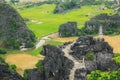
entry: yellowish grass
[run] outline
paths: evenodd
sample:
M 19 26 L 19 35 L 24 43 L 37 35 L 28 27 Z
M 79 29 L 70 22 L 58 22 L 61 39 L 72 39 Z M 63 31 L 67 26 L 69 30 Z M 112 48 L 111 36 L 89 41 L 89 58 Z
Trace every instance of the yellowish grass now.
M 104 36 L 105 41 L 108 42 L 113 49 L 114 52 L 116 53 L 120 53 L 120 35 L 116 35 L 118 36 Z M 56 41 L 63 42 L 67 42 L 76 40 L 78 37 L 69 37 L 67 38 L 55 38 Z
M 116 36 L 104 36 L 105 41 L 107 42 L 112 46 L 115 53 L 120 53 L 120 35 Z
M 9 54 L 6 58 L 6 62 L 10 64 L 10 65 L 15 64 L 17 67 L 17 72 L 22 75 L 23 75 L 25 69 L 30 69 L 35 68 L 35 64 L 40 60 L 43 60 L 44 57 L 42 56 L 34 56 L 27 54 L 23 53 L 20 53 L 16 54 Z
M 54 40 L 61 42 L 67 42 L 76 40 L 78 37 L 69 37 L 67 38 L 57 38 Z

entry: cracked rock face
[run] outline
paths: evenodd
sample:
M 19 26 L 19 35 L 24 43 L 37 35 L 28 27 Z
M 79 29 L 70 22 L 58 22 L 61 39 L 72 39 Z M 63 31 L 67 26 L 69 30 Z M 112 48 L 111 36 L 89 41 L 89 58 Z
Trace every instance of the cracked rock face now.
M 92 37 L 81 37 L 79 38 L 78 38 L 77 42 L 73 45 L 71 49 L 72 49 L 71 55 L 72 55 L 77 59 L 82 59 L 83 56 L 85 59 L 86 69 L 87 67 L 88 72 L 91 72 L 93 70 L 97 70 L 95 69 L 102 70 L 107 70 L 111 69 L 111 70 L 114 68 L 110 67 L 116 64 L 114 63 L 116 62 L 112 61 L 113 56 L 114 56 L 112 47 L 106 42 L 105 43 L 104 38 L 101 42 L 100 39 L 95 39 Z M 89 57 L 88 54 L 91 55 L 92 59 L 90 60 L 86 59 Z
M 45 57 L 44 62 L 43 60 L 44 71 L 43 76 L 44 74 L 44 78 L 41 79 L 40 76 L 41 73 L 39 73 L 39 77 L 38 75 L 35 79 L 28 79 L 31 80 L 50 80 L 73 80 L 69 77 L 74 77 L 74 80 L 86 80 L 86 74 L 89 73 L 94 70 L 103 70 L 101 71 L 108 70 L 114 70 L 118 68 L 118 67 L 112 59 L 114 55 L 113 53 L 113 49 L 111 47 L 108 43 L 103 40 L 105 39 L 95 39 L 92 37 L 80 37 L 80 38 L 72 43 L 71 42 L 67 43 L 66 43 L 60 47 L 53 46 L 49 45 L 45 45 L 43 48 L 42 53 Z M 84 61 L 85 67 L 84 69 L 81 65 L 80 68 L 78 65 L 80 60 L 81 61 L 83 58 L 84 56 Z M 65 49 L 67 50 L 69 54 L 66 53 L 65 53 L 63 49 Z M 35 72 L 36 76 L 37 75 L 35 71 L 34 72 L 31 72 L 31 76 L 35 74 L 33 73 Z M 68 55 L 70 56 L 67 57 L 67 55 Z M 73 75 L 70 74 L 74 73 L 73 74 Z M 70 53 L 69 51 L 70 48 Z M 38 72 L 37 69 L 36 71 Z M 64 55 L 66 54 L 66 56 Z
M 64 54 L 60 48 L 53 46 L 49 45 L 45 45 L 47 46 L 44 46 L 44 48 L 42 52 L 42 53 L 45 57 L 44 62 L 43 60 L 44 65 L 45 75 L 45 80 L 69 80 L 69 77 L 68 77 L 70 73 L 70 69 L 74 66 L 73 65 L 72 61 L 63 56 Z

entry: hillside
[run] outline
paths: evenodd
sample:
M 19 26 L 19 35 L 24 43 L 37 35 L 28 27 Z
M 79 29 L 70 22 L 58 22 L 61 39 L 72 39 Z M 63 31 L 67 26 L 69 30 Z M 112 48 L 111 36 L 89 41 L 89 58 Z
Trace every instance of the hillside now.
M 15 49 L 19 49 L 20 45 L 23 43 L 25 43 L 25 47 L 31 47 L 35 44 L 33 44 L 35 41 L 35 36 L 33 32 L 32 34 L 32 31 L 28 29 L 23 19 L 15 9 L 14 9 L 9 5 L 4 3 L 0 3 L 0 47 Z

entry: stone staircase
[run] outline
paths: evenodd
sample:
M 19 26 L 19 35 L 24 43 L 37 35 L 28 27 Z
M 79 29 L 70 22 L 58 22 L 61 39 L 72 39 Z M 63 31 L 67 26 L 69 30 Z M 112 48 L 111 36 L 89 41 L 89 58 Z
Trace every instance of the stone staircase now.
M 71 50 L 70 49 L 72 45 L 74 45 L 75 42 L 72 43 L 68 45 L 64 48 L 61 50 L 65 53 L 64 56 L 73 61 L 74 65 L 70 72 L 69 79 L 70 80 L 75 80 L 75 76 L 74 78 L 75 75 L 75 71 L 78 69 L 82 69 L 85 68 L 84 57 L 83 60 L 76 60 L 73 56 L 69 54 Z M 80 79 L 79 78 L 79 80 L 80 80 Z

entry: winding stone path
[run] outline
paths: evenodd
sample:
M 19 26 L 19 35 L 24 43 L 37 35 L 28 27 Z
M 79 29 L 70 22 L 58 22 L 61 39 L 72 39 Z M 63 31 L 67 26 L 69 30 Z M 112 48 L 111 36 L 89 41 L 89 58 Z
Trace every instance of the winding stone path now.
M 61 50 L 65 53 L 64 56 L 73 61 L 74 65 L 70 72 L 69 79 L 70 80 L 74 80 L 75 72 L 78 68 L 79 69 L 85 68 L 84 59 L 82 60 L 76 60 L 73 56 L 69 54 L 70 52 L 70 50 L 71 46 L 76 42 L 72 42 L 74 43 L 68 45 L 64 48 Z

